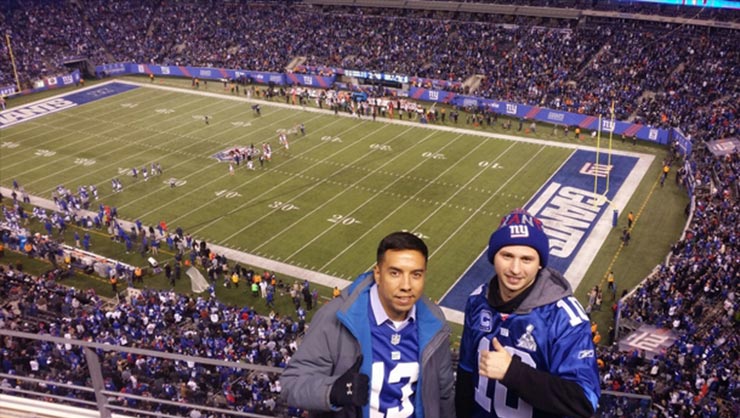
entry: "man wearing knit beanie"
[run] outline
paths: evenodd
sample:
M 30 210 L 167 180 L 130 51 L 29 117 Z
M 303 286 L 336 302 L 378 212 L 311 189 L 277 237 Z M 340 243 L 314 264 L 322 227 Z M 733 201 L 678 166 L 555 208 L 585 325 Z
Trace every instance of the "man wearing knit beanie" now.
M 457 377 L 455 405 L 457 418 L 498 418 L 511 416 L 546 417 L 591 417 L 596 410 L 600 393 L 598 372 L 588 316 L 573 295 L 569 284 L 559 271 L 547 267 L 549 259 L 549 241 L 542 221 L 523 209 L 516 209 L 504 217 L 490 237 L 487 256 L 494 268 L 493 276 L 470 295 L 467 301 Z

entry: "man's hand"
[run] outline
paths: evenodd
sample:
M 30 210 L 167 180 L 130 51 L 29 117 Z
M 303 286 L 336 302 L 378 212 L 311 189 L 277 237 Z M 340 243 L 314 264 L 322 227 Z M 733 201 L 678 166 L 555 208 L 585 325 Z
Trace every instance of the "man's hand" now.
M 493 351 L 480 351 L 479 366 L 479 373 L 491 379 L 500 380 L 504 377 L 512 361 L 512 357 L 497 340 L 495 337 L 493 340 Z
M 353 405 L 359 407 L 367 405 L 369 397 L 369 376 L 359 373 L 359 371 L 362 361 L 362 356 L 360 356 L 352 367 L 336 380 L 331 389 L 330 396 L 330 401 L 333 406 L 349 406 Z

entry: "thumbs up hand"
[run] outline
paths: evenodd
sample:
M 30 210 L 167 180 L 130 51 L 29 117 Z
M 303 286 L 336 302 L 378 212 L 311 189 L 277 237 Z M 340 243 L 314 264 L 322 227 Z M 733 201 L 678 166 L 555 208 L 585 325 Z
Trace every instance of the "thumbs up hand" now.
M 491 351 L 481 350 L 479 358 L 479 373 L 491 379 L 499 380 L 503 379 L 512 361 L 512 357 L 499 342 L 496 337 L 493 340 L 493 350 Z

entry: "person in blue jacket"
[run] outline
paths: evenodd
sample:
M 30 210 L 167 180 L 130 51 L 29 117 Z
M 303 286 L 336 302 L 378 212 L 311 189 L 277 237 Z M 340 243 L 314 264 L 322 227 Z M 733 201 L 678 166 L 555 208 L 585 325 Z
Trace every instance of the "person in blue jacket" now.
M 362 274 L 336 298 L 324 305 L 315 315 L 302 342 L 281 376 L 282 396 L 289 405 L 308 410 L 312 417 L 379 417 L 454 418 L 454 381 L 449 339 L 450 331 L 440 308 L 423 295 L 427 269 L 428 249 L 420 238 L 408 232 L 395 232 L 382 239 L 377 250 L 376 264 L 371 272 Z

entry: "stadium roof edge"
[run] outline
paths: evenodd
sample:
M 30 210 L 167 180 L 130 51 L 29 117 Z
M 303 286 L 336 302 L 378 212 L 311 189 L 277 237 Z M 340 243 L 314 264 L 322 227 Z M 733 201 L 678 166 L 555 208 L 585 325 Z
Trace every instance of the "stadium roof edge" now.
M 685 24 L 735 30 L 740 30 L 740 23 L 710 20 L 693 19 L 678 17 L 596 10 L 549 7 L 519 6 L 515 4 L 500 4 L 468 2 L 417 0 L 409 0 L 401 2 L 394 0 L 303 0 L 307 4 L 321 6 L 339 6 L 423 10 L 512 15 L 577 20 L 583 17 L 600 17 L 618 19 L 626 19 L 648 21 L 659 23 Z

